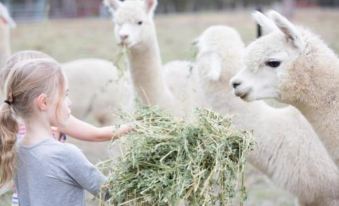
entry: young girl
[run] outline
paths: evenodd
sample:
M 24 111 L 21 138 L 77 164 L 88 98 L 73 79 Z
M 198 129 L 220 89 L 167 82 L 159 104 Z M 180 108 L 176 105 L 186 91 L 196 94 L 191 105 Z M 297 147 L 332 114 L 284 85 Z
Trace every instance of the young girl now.
M 16 63 L 10 70 L 4 85 L 5 100 L 0 108 L 0 185 L 7 183 L 16 174 L 15 180 L 19 198 L 20 206 L 31 205 L 37 206 L 60 205 L 85 205 L 84 194 L 84 189 L 95 195 L 99 192 L 101 185 L 105 182 L 105 178 L 84 156 L 77 147 L 72 145 L 58 142 L 52 136 L 51 126 L 60 128 L 64 128 L 70 117 L 70 102 L 68 96 L 67 81 L 58 63 L 51 59 L 46 58 L 23 61 Z M 26 135 L 18 144 L 17 152 L 15 151 L 16 137 L 19 127 L 17 121 L 17 116 L 22 119 L 26 128 Z
M 70 119 L 68 120 L 67 124 L 60 128 L 56 128 L 56 131 L 60 131 L 60 132 L 80 140 L 89 141 L 93 141 L 97 142 L 102 141 L 108 141 L 113 138 L 117 138 L 133 130 L 133 127 L 131 123 L 121 125 L 121 127 L 117 129 L 111 126 L 101 127 L 96 127 L 80 120 L 71 115 Z M 0 78 L 0 86 L 2 91 L 3 89 L 4 83 L 7 76 L 13 66 L 18 62 L 33 59 L 47 58 L 54 59 L 46 54 L 42 52 L 31 50 L 26 51 L 18 52 L 10 57 L 7 61 L 3 69 L 1 69 Z M 24 126 L 21 124 L 20 136 L 23 136 L 25 132 Z M 56 134 L 59 132 L 55 132 Z
M 64 141 L 65 134 L 73 137 L 80 140 L 89 141 L 96 141 L 94 142 L 103 141 L 108 141 L 114 138 L 118 138 L 131 131 L 133 127 L 131 123 L 121 125 L 121 127 L 117 129 L 111 126 L 101 127 L 96 127 L 80 120 L 71 115 L 66 125 L 64 125 L 59 128 L 53 128 L 53 136 L 60 141 Z M 48 58 L 53 59 L 53 58 L 46 54 L 42 52 L 31 50 L 24 51 L 18 52 L 10 57 L 7 61 L 5 67 L 1 70 L 0 77 L 0 84 L 1 90 L 3 90 L 4 82 L 10 71 L 13 66 L 19 62 L 27 60 L 34 59 Z M 19 131 L 17 135 L 19 139 L 24 138 L 26 131 L 24 124 L 19 124 Z M 12 205 L 14 206 L 18 205 L 18 198 L 16 193 L 14 191 L 12 199 Z

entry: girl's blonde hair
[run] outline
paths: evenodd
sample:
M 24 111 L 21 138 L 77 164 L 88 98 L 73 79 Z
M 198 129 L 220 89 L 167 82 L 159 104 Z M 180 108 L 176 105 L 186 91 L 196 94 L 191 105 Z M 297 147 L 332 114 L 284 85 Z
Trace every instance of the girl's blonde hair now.
M 33 50 L 23 50 L 25 51 L 21 51 L 14 54 L 7 60 L 4 66 L 1 70 L 0 75 L 0 84 L 1 90 L 3 90 L 4 84 L 5 81 L 11 68 L 17 63 L 25 60 L 34 59 L 45 58 L 49 58 L 53 59 L 52 57 L 42 52 Z
M 18 131 L 18 124 L 16 120 L 17 117 L 30 118 L 33 114 L 33 105 L 34 99 L 43 93 L 50 97 L 59 97 L 59 100 L 64 93 L 65 80 L 60 65 L 53 59 L 46 55 L 41 55 L 35 58 L 31 52 L 22 52 L 13 55 L 6 63 L 4 71 L 8 73 L 2 76 L 5 78 L 3 89 L 5 96 L 5 100 L 0 107 L 0 186 L 11 180 L 15 172 L 15 168 L 16 150 L 15 152 L 16 135 Z M 60 100 L 58 106 L 60 106 Z

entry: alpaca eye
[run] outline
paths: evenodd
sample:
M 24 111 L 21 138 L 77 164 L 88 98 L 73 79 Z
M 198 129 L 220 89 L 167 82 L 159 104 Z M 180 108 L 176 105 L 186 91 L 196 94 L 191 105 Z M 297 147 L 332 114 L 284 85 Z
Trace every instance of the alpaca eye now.
M 143 23 L 143 21 L 138 21 L 137 23 L 138 25 L 142 25 Z
M 281 63 L 280 61 L 269 61 L 265 62 L 265 65 L 270 67 L 275 68 L 279 67 Z

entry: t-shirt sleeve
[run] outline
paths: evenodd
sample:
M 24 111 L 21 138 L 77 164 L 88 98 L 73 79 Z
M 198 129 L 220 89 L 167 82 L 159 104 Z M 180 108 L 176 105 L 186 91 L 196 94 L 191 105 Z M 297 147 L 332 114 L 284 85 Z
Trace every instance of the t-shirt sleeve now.
M 66 171 L 71 178 L 80 186 L 89 192 L 94 195 L 98 195 L 100 191 L 102 184 L 106 182 L 107 178 L 91 163 L 89 161 L 81 151 L 80 149 L 73 145 L 67 144 L 67 150 L 63 164 L 65 167 Z

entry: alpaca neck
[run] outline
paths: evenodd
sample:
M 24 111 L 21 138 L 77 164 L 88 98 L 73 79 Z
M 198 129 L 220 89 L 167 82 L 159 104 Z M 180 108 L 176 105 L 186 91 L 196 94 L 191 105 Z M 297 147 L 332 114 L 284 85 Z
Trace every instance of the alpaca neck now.
M 149 105 L 157 105 L 163 108 L 168 109 L 174 107 L 174 99 L 172 95 L 164 81 L 162 70 L 162 65 L 161 61 L 159 48 L 157 40 L 155 31 L 150 31 L 153 33 L 152 36 L 147 43 L 143 43 L 142 45 L 138 45 L 130 50 L 128 55 L 130 64 L 130 70 L 134 86 L 137 93 L 143 103 Z
M 339 165 L 339 117 L 338 113 L 339 109 L 339 61 L 335 54 L 326 47 L 321 47 L 314 50 L 318 52 L 308 58 L 300 59 L 300 65 L 298 61 L 295 63 L 296 69 L 302 70 L 302 74 L 292 76 L 298 77 L 298 84 L 294 84 L 293 88 L 287 88 L 291 91 L 296 95 L 289 102 L 300 110 L 313 127 L 328 150 L 337 165 Z
M 7 59 L 10 55 L 11 54 L 10 41 L 10 30 L 8 26 L 2 23 L 0 23 L 0 42 L 1 40 L 0 47 L 0 68 L 3 66 Z

